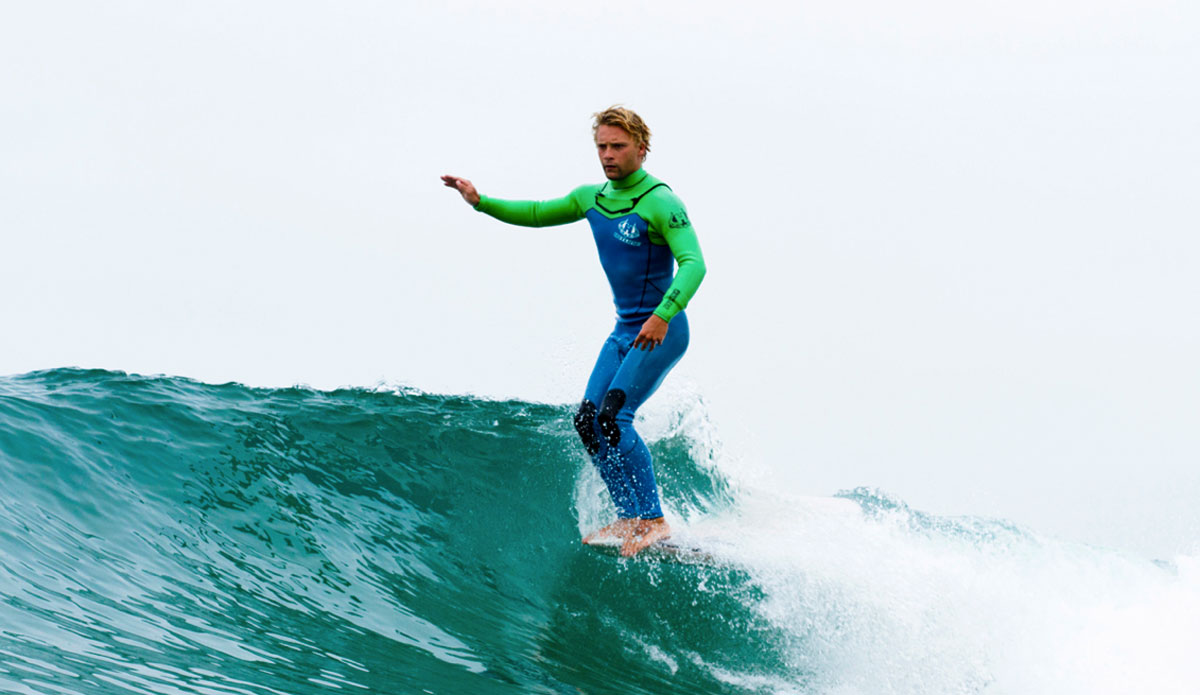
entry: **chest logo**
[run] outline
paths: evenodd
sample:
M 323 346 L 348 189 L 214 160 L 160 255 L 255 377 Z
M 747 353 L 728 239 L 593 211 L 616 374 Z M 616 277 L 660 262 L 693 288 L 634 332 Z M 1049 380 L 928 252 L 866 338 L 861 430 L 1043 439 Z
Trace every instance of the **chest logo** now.
M 613 236 L 619 241 L 634 246 L 641 246 L 640 235 L 640 231 L 636 223 L 630 218 L 626 218 L 617 223 L 617 229 Z

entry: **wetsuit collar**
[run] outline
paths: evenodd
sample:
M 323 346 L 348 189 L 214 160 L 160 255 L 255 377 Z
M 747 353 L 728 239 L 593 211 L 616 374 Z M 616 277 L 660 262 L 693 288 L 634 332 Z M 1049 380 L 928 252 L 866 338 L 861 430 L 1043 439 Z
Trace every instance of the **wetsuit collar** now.
M 644 181 L 648 174 L 643 167 L 621 179 L 614 180 L 611 182 L 614 189 L 625 189 L 632 188 Z

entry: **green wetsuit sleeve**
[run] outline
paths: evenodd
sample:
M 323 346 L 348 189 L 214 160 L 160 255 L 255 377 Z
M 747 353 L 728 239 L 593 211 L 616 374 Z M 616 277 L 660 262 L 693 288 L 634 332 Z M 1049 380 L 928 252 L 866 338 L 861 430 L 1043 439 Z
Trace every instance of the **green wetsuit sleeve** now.
M 582 203 L 586 198 L 586 186 L 582 186 L 564 197 L 545 201 L 512 201 L 480 196 L 480 202 L 475 209 L 509 224 L 531 227 L 542 227 L 566 224 L 583 218 L 586 210 Z
M 652 223 L 651 238 L 660 235 L 669 247 L 678 265 L 676 274 L 663 299 L 653 313 L 668 322 L 688 305 L 702 281 L 707 271 L 706 266 L 697 236 L 681 200 L 671 190 L 659 189 L 662 193 L 655 196 L 648 210 Z
M 664 233 L 678 266 L 676 274 L 662 301 L 653 313 L 668 322 L 686 307 L 697 290 L 707 271 L 697 236 L 691 225 L 681 229 L 669 229 Z

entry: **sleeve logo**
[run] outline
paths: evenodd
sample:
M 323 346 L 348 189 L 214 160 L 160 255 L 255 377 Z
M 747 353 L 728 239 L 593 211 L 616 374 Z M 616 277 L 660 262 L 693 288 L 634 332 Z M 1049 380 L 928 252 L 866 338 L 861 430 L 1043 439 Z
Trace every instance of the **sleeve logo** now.
M 691 225 L 686 212 L 686 211 L 681 210 L 671 213 L 668 227 L 675 229 L 685 228 Z

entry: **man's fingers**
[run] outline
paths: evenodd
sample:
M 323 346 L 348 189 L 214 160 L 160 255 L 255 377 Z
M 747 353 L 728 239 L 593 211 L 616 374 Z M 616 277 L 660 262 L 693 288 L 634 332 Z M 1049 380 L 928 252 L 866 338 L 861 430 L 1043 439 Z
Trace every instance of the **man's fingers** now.
M 633 344 L 633 348 L 652 351 L 656 346 L 661 345 L 661 340 L 655 340 L 646 336 L 639 335 L 635 340 Z

